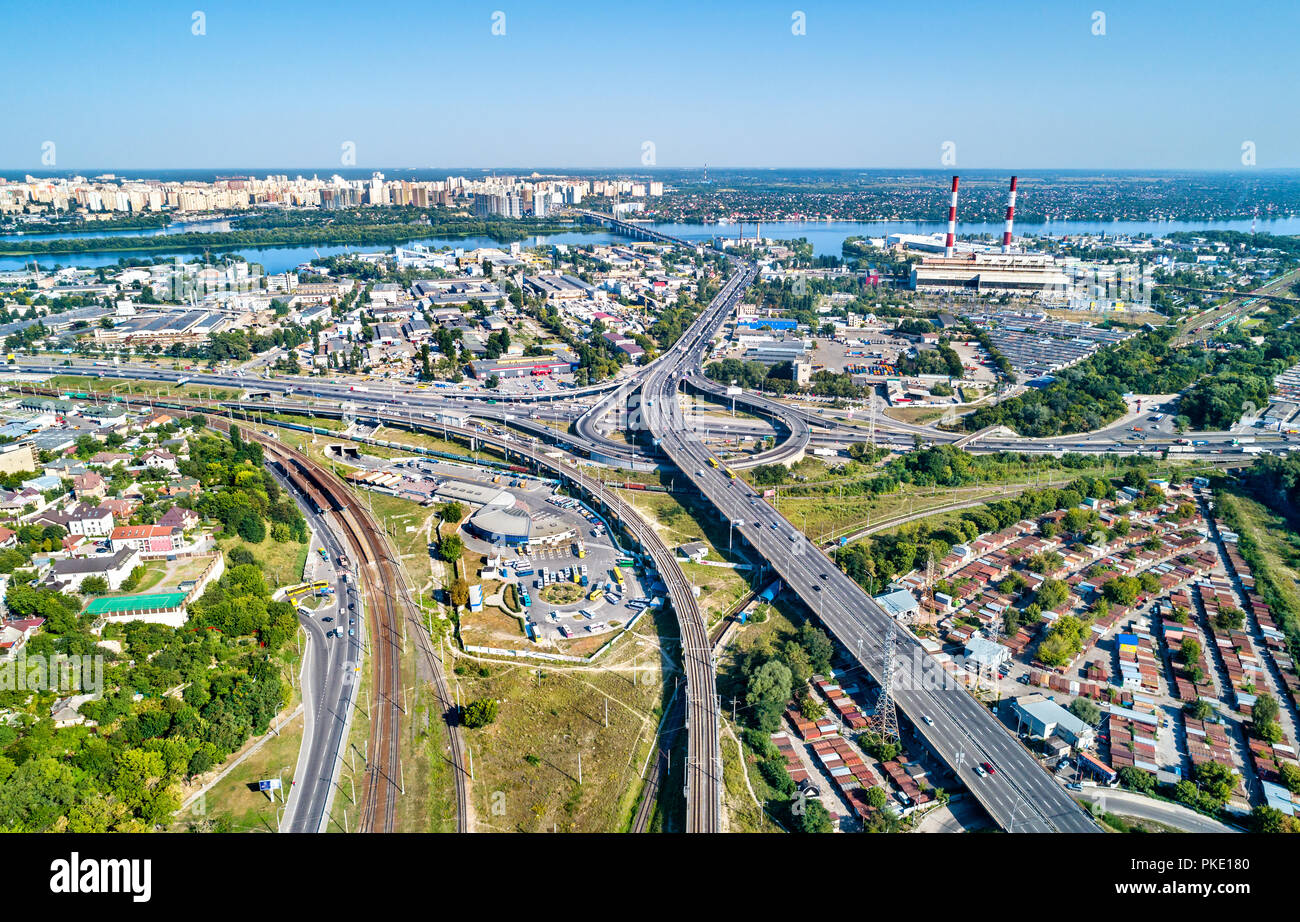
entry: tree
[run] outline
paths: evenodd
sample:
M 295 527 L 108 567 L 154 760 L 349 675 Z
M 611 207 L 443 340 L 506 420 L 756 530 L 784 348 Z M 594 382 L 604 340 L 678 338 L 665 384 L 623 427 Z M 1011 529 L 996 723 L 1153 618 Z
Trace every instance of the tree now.
M 805 798 L 802 803 L 802 810 L 797 819 L 796 828 L 798 832 L 808 834 L 827 834 L 833 832 L 834 826 L 830 814 L 820 801 L 814 798 Z
M 1300 794 L 1300 767 L 1292 763 L 1282 763 L 1279 773 L 1284 784 L 1292 794 Z
M 873 786 L 867 790 L 865 797 L 868 804 L 874 808 L 881 809 L 887 805 L 888 801 L 888 796 L 881 786 Z
M 1251 816 L 1253 829 L 1259 833 L 1271 834 L 1300 832 L 1300 822 L 1276 808 L 1265 805 L 1259 805 L 1253 808 Z
M 459 535 L 453 534 L 443 536 L 440 540 L 438 546 L 440 556 L 442 560 L 452 563 L 460 560 L 464 553 L 464 544 Z
M 1215 762 L 1205 762 L 1195 768 L 1195 777 L 1200 789 L 1201 797 L 1217 808 L 1227 801 L 1237 786 L 1237 776 L 1231 768 Z
M 1215 615 L 1215 624 L 1218 629 L 1225 631 L 1241 629 L 1245 621 L 1245 614 L 1241 609 L 1231 606 L 1223 606 Z
M 465 513 L 465 509 L 464 505 L 456 501 L 451 501 L 438 505 L 437 510 L 440 517 L 446 522 L 459 523 L 464 517 Z
M 1063 581 L 1055 579 L 1046 579 L 1039 587 L 1035 600 L 1042 611 L 1053 611 L 1065 604 L 1070 595 L 1068 587 Z
M 799 707 L 801 716 L 805 719 L 814 721 L 819 720 L 825 716 L 826 710 L 825 706 L 808 692 L 806 691 L 800 696 Z
M 1252 728 L 1256 736 L 1270 743 L 1276 743 L 1282 741 L 1283 731 L 1278 721 L 1279 715 L 1279 707 L 1276 698 L 1267 692 L 1261 692 L 1252 708 Z
M 1190 667 L 1198 665 L 1201 657 L 1202 649 L 1201 645 L 1198 640 L 1192 637 L 1184 637 L 1180 646 L 1180 656 L 1181 660 L 1186 666 Z
M 98 575 L 92 575 L 83 580 L 80 587 L 81 592 L 87 595 L 102 595 L 111 590 L 108 581 L 104 576 Z
M 1064 562 L 1062 555 L 1054 551 L 1042 553 L 1036 553 L 1029 558 L 1027 565 L 1032 572 L 1041 573 L 1053 572 L 1061 567 Z
M 1279 706 L 1275 697 L 1267 692 L 1262 692 L 1257 697 L 1252 709 L 1252 720 L 1257 723 L 1264 722 L 1272 722 L 1277 720 L 1279 716 Z
M 1140 582 L 1136 578 L 1120 576 L 1107 582 L 1103 587 L 1103 595 L 1110 603 L 1125 606 L 1131 606 L 1136 600 L 1141 588 Z
M 1119 781 L 1123 787 L 1146 794 L 1152 793 L 1155 788 L 1155 777 L 1147 771 L 1131 766 L 1124 766 L 1119 771 Z
M 486 726 L 494 722 L 497 716 L 499 706 L 497 700 L 492 698 L 480 698 L 467 703 L 463 708 L 462 723 L 469 729 L 478 729 Z
M 468 604 L 469 600 L 469 588 L 467 582 L 462 579 L 456 579 L 449 588 L 449 600 L 454 609 L 458 610 Z
M 768 732 L 773 732 L 780 726 L 780 715 L 791 696 L 792 684 L 792 675 L 788 666 L 776 659 L 770 659 L 757 668 L 749 678 L 746 701 L 751 708 L 758 727 Z
M 1079 697 L 1073 700 L 1069 707 L 1070 712 L 1089 725 L 1095 726 L 1101 721 L 1101 711 L 1098 705 L 1089 698 Z
M 824 674 L 829 672 L 834 649 L 833 645 L 826 633 L 808 622 L 804 622 L 799 629 L 798 636 L 799 642 L 807 652 L 814 673 Z
M 1212 715 L 1214 710 L 1208 701 L 1202 698 L 1199 698 L 1187 704 L 1185 710 L 1188 716 L 1194 719 L 1201 720 L 1206 720 Z
M 1077 618 L 1071 615 L 1066 615 L 1054 622 L 1039 646 L 1037 655 L 1040 662 L 1050 667 L 1060 667 L 1071 661 L 1082 649 L 1083 623 Z
M 901 752 L 901 745 L 897 740 L 885 737 L 875 731 L 870 731 L 860 734 L 856 740 L 863 749 L 881 762 L 887 762 L 896 759 Z

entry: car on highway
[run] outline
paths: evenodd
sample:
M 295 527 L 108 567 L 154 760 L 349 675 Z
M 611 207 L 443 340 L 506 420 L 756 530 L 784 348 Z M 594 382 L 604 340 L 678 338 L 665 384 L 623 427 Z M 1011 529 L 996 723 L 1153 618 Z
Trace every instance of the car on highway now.
M 828 580 L 829 578 L 829 574 L 824 572 L 819 574 L 821 579 L 824 580 Z
M 812 587 L 813 591 L 821 592 L 821 586 L 816 584 L 815 583 Z
M 981 766 L 976 765 L 975 770 L 978 776 L 983 777 L 988 774 L 985 769 Z
M 332 616 L 327 616 L 322 618 L 321 617 L 321 621 L 326 622 L 331 622 L 334 620 Z
M 932 718 L 928 715 L 924 715 L 923 718 L 924 722 L 928 725 L 933 726 L 934 722 Z
M 996 770 L 991 762 L 986 761 L 982 763 L 982 767 L 990 774 L 996 774 Z

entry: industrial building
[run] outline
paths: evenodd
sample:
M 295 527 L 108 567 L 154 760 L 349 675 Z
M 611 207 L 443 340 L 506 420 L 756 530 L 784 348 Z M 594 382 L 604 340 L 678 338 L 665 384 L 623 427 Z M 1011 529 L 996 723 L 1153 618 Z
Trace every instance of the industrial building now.
M 480 509 L 467 520 L 464 526 L 466 532 L 470 535 L 498 546 L 517 547 L 558 547 L 577 537 L 577 530 L 569 519 L 550 512 L 534 513 L 520 506 L 487 505 Z
M 1050 256 L 994 253 L 971 253 L 951 256 L 929 257 L 912 268 L 911 288 L 921 291 L 973 291 L 977 293 L 1040 293 L 1065 290 L 1068 283 L 1067 275 Z
M 96 328 L 94 335 L 97 341 L 105 342 L 168 345 L 176 343 L 198 344 L 205 341 L 210 334 L 222 331 L 230 324 L 228 318 L 217 312 L 204 310 L 178 310 L 158 313 L 144 313 L 120 320 L 110 329 Z
M 1055 735 L 1080 748 L 1089 748 L 1095 740 L 1094 728 L 1051 699 L 1041 694 L 1032 694 L 1012 700 L 1011 707 L 1023 730 L 1027 730 L 1032 738 L 1046 739 Z
M 879 605 L 892 617 L 906 621 L 915 617 L 920 612 L 920 606 L 915 596 L 909 591 L 905 589 L 896 589 L 885 594 L 874 597 L 874 601 Z
M 792 331 L 798 328 L 799 322 L 792 318 L 741 317 L 736 320 L 736 331 L 757 331 L 767 329 L 775 331 Z
M 37 470 L 36 460 L 31 445 L 25 443 L 0 446 L 0 473 L 10 474 Z
M 439 502 L 459 502 L 483 507 L 509 508 L 515 506 L 515 496 L 510 492 L 491 485 L 447 479 L 438 483 L 434 491 L 434 498 Z
M 798 362 L 809 352 L 810 347 L 807 341 L 797 338 L 789 339 L 770 339 L 755 341 L 746 350 L 743 355 L 744 361 L 755 361 L 769 366 L 784 362 Z
M 476 379 L 485 380 L 495 374 L 501 379 L 569 373 L 577 363 L 576 357 L 559 354 L 547 357 L 507 356 L 492 360 L 486 359 L 475 359 L 470 366 Z

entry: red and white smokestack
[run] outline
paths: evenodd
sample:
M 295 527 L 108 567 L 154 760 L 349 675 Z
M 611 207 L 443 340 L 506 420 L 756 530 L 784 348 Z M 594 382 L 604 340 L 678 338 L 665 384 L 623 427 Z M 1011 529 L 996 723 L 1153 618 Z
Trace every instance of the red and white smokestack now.
M 959 177 L 954 175 L 952 178 L 951 197 L 948 222 L 948 230 L 946 238 L 944 255 L 948 258 L 953 258 L 955 251 L 956 214 L 958 193 Z
M 1012 237 L 1016 197 L 1017 177 L 1013 176 L 1010 182 L 1010 187 L 1002 246 L 1002 253 L 1010 253 L 1012 248 Z

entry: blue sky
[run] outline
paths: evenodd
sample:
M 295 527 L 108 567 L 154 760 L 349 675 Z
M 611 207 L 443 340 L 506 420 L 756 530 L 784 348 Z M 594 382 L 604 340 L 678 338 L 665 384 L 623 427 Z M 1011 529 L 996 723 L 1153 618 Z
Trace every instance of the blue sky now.
M 1254 141 L 1258 168 L 1300 167 L 1300 57 L 1292 47 L 1300 29 L 1300 3 L 1290 0 L 1243 3 L 1068 0 L 912 4 L 891 2 L 571 2 L 272 2 L 0 1 L 7 40 L 0 68 L 7 103 L 0 133 L 0 168 L 40 171 L 42 143 L 54 141 L 58 168 L 328 167 L 338 165 L 343 142 L 355 143 L 357 167 L 503 166 L 640 167 L 643 141 L 653 141 L 658 166 L 939 167 L 943 141 L 955 142 L 958 168 L 1241 168 L 1241 144 Z M 206 14 L 206 35 L 192 35 L 192 10 Z M 794 10 L 806 13 L 806 35 L 791 34 Z M 505 36 L 492 35 L 493 12 L 505 12 Z M 1105 12 L 1105 35 L 1093 35 L 1094 10 Z

